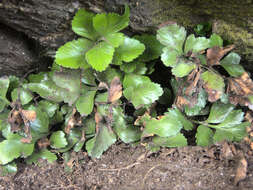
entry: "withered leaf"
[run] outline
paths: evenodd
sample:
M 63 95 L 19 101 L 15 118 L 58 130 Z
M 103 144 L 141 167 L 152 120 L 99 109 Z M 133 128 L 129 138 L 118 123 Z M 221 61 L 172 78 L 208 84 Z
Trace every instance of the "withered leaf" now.
M 207 91 L 208 97 L 208 101 L 212 102 L 216 102 L 219 98 L 220 100 L 220 98 L 223 93 L 220 91 L 215 90 L 208 87 L 209 86 L 205 84 L 204 86 L 206 93 Z
M 111 82 L 109 90 L 108 102 L 112 102 L 112 103 L 118 100 L 122 95 L 122 86 L 120 80 L 120 78 L 118 77 L 114 77 L 112 81 Z
M 177 107 L 178 108 L 182 110 L 185 105 L 190 105 L 190 103 L 185 97 L 181 96 L 177 96 L 175 104 Z
M 75 108 L 74 108 L 72 112 L 72 114 L 68 121 L 66 127 L 65 126 L 65 131 L 68 135 L 69 134 L 71 129 L 75 127 L 77 125 L 81 125 L 81 117 L 79 113 L 77 112 Z
M 195 91 L 200 78 L 200 73 L 201 71 L 197 68 L 193 70 L 187 78 L 187 82 L 191 84 L 186 88 L 185 92 L 185 95 L 189 96 Z
M 252 108 L 252 104 L 249 99 L 248 96 L 253 95 L 253 82 L 250 78 L 248 74 L 249 73 L 244 72 L 240 77 L 234 78 L 229 78 L 228 81 L 228 88 L 227 90 L 229 94 L 229 99 L 231 103 L 236 105 L 239 104 L 242 106 L 247 106 L 251 109 Z
M 242 180 L 246 178 L 247 174 L 247 168 L 248 164 L 247 161 L 243 155 L 241 154 L 238 164 L 236 171 L 236 174 L 234 180 L 234 184 L 236 185 Z
M 244 72 L 240 77 L 236 78 L 230 78 L 229 81 L 229 92 L 233 92 L 232 93 L 237 95 L 244 96 L 253 95 L 253 82 L 250 78 L 247 72 Z
M 220 47 L 216 46 L 211 48 L 207 50 L 207 64 L 212 66 L 213 65 L 218 65 L 221 63 L 219 62 L 223 57 L 223 56 L 236 47 L 234 45 L 230 45 L 226 47 Z
M 36 112 L 33 110 L 21 110 L 21 112 L 25 118 L 29 121 L 35 121 L 36 119 Z
M 45 137 L 46 138 L 39 139 L 37 143 L 38 144 L 38 148 L 41 149 L 48 147 L 50 144 L 50 143 L 49 139 Z

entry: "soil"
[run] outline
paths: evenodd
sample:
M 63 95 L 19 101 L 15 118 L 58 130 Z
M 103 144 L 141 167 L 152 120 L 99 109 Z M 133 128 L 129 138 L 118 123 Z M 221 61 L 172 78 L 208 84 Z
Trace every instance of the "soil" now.
M 64 171 L 64 163 L 59 162 L 52 164 L 48 164 L 44 161 L 40 162 L 40 166 L 20 164 L 19 171 L 15 176 L 9 177 L 0 177 L 0 189 L 3 190 L 36 190 L 40 189 L 61 190 L 65 189 L 72 190 L 141 190 L 214 190 L 219 189 L 232 190 L 236 190 L 240 189 L 245 190 L 253 189 L 253 160 L 252 153 L 245 144 L 225 144 L 227 149 L 224 153 L 224 144 L 205 148 L 195 146 L 173 149 L 163 149 L 157 153 L 152 153 L 146 150 L 142 145 L 134 146 L 119 143 L 113 146 L 99 159 L 91 160 L 86 153 L 79 153 L 72 158 L 76 159 L 71 162 L 73 167 L 72 173 Z M 247 177 L 236 185 L 234 181 L 238 166 L 239 154 L 232 154 L 229 147 L 237 149 L 246 159 L 248 163 L 247 173 Z

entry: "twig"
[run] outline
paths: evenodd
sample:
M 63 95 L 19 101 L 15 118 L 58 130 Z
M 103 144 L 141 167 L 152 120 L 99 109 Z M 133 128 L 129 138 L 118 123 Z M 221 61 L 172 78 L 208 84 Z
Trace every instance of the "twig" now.
M 140 164 L 140 162 L 136 162 L 134 163 L 124 167 L 120 168 L 108 169 L 110 168 L 106 169 L 107 168 L 103 169 L 103 168 L 97 170 L 104 171 L 118 171 L 127 169 L 131 168 L 136 165 Z
M 159 165 L 156 165 L 149 169 L 147 173 L 145 175 L 143 179 L 142 186 L 141 190 L 142 189 L 144 189 L 144 187 L 146 179 L 150 173 L 151 171 L 160 166 L 161 166 L 161 164 L 157 164 Z

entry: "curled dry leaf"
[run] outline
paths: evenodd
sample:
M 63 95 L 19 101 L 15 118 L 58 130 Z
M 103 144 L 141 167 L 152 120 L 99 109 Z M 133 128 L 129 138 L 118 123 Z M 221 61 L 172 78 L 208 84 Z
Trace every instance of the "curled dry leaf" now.
M 240 77 L 234 78 L 229 78 L 228 81 L 228 88 L 227 90 L 229 94 L 229 98 L 231 103 L 236 105 L 239 104 L 242 106 L 249 106 L 250 110 L 252 108 L 251 103 L 248 98 L 248 96 L 253 95 L 253 82 L 250 78 L 248 74 L 249 73 L 244 72 Z
M 114 77 L 112 81 L 111 82 L 109 90 L 108 102 L 114 103 L 115 102 L 122 96 L 122 86 L 120 80 L 120 78 L 118 77 Z
M 226 47 L 220 47 L 216 46 L 207 50 L 207 64 L 212 66 L 213 65 L 218 65 L 221 63 L 219 62 L 223 57 L 223 56 L 229 52 L 236 47 L 234 45 L 230 45 Z
M 11 127 L 11 131 L 13 132 L 17 132 L 17 131 L 21 130 L 21 126 L 23 123 L 23 121 L 22 116 L 21 116 L 19 111 L 15 109 L 13 109 L 9 114 L 8 119 L 8 123 L 9 123 Z
M 185 95 L 189 96 L 194 92 L 196 91 L 197 84 L 199 83 L 200 75 L 201 72 L 199 68 L 197 68 L 193 70 L 187 78 L 187 82 L 191 84 L 186 88 L 185 93 Z
M 72 114 L 67 123 L 67 124 L 65 128 L 65 132 L 68 134 L 69 134 L 71 129 L 75 127 L 74 126 L 78 125 L 77 126 L 81 125 L 81 123 L 82 123 L 80 114 L 76 111 L 76 108 L 74 108 L 72 112 Z

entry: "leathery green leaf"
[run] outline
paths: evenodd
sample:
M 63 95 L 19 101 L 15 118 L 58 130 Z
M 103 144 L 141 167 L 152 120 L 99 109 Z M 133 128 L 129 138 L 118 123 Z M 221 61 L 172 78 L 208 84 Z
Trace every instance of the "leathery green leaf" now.
M 20 95 L 20 100 L 22 105 L 28 104 L 33 98 L 33 96 L 27 89 L 19 88 L 15 88 L 11 93 L 12 101 L 16 101 L 17 100 L 19 95 Z
M 91 48 L 93 44 L 90 40 L 82 38 L 68 42 L 59 48 L 56 53 L 55 59 L 56 63 L 64 67 L 72 68 L 76 69 L 80 67 L 85 67 L 86 64 L 87 66 L 87 63 L 85 59 L 85 52 L 86 52 Z
M 55 154 L 46 149 L 43 149 L 38 152 L 35 152 L 30 156 L 26 159 L 26 163 L 31 164 L 33 163 L 38 164 L 39 159 L 43 159 L 48 161 L 48 163 L 52 163 L 57 160 L 57 158 Z
M 176 108 L 172 109 L 172 108 L 168 110 L 169 112 L 169 114 L 174 115 L 175 119 L 176 119 L 182 123 L 184 129 L 188 131 L 193 129 L 193 123 L 185 118 L 183 114 L 181 113 L 179 109 Z
M 76 103 L 76 107 L 78 111 L 81 115 L 88 115 L 92 112 L 94 105 L 94 99 L 96 92 L 97 91 L 87 91 L 79 97 Z
M 66 137 L 65 138 L 65 133 L 62 131 L 56 131 L 55 133 L 54 131 L 50 137 L 50 145 L 51 147 L 56 149 L 63 148 L 66 146 L 67 146 L 68 143 Z
M 195 64 L 191 63 L 192 62 L 187 63 L 183 61 L 181 62 L 180 62 L 172 69 L 172 73 L 177 77 L 183 77 L 189 74 L 196 66 Z
M 32 143 L 30 144 L 26 143 L 22 143 L 21 140 L 24 137 L 22 137 L 17 134 L 13 134 L 8 136 L 8 139 L 5 140 L 0 143 L 0 165 L 4 165 L 10 162 L 19 157 L 23 157 L 25 158 L 30 155 L 31 155 L 34 149 L 34 144 Z
M 205 71 L 207 72 L 204 72 L 201 76 L 205 83 L 207 84 L 208 88 L 223 92 L 225 86 L 224 81 L 222 77 L 218 75 L 213 72 L 209 71 Z
M 234 77 L 238 77 L 242 75 L 245 71 L 243 67 L 239 64 L 240 62 L 241 57 L 237 54 L 233 52 L 232 52 L 226 56 L 221 62 L 221 65 L 229 74 L 230 75 Z
M 94 13 L 89 12 L 84 9 L 79 9 L 74 17 L 74 18 L 72 21 L 72 30 L 77 34 L 81 36 L 92 40 L 97 40 L 95 39 L 99 36 L 98 35 L 93 27 L 93 23 L 92 22 L 95 15 Z
M 207 118 L 206 122 L 211 123 L 219 123 L 223 121 L 234 108 L 234 105 L 230 104 L 224 104 L 220 102 L 216 102 L 212 105 L 211 109 L 208 119 Z
M 86 145 L 86 149 L 90 157 L 91 156 L 93 158 L 100 158 L 100 157 L 104 151 L 106 151 L 110 146 L 116 142 L 116 138 L 115 134 L 111 131 L 109 131 L 107 127 L 102 125 L 100 125 L 100 128 L 98 134 L 87 142 Z
M 94 17 L 93 18 L 93 26 L 98 33 L 102 36 L 104 36 L 111 33 L 115 33 L 123 29 L 128 26 L 129 22 L 129 15 L 130 13 L 129 8 L 126 4 L 125 9 L 125 13 L 121 16 L 117 14 L 113 13 L 105 14 L 107 13 L 98 14 Z
M 159 84 L 158 84 L 151 82 L 147 82 L 140 84 L 126 88 L 123 92 L 124 96 L 130 101 L 132 102 L 135 107 L 136 108 L 143 105 L 147 105 L 152 103 L 158 99 L 163 93 L 163 91 Z
M 183 134 L 179 133 L 177 135 L 169 137 L 163 137 L 155 136 L 153 139 L 153 143 L 156 145 L 164 147 L 180 147 L 187 146 L 187 140 L 184 136 Z
M 202 146 L 207 146 L 212 144 L 213 142 L 213 131 L 209 128 L 203 125 L 202 125 L 198 126 L 198 127 L 196 135 L 196 139 L 197 145 Z
M 122 64 L 122 61 L 127 62 L 129 62 L 133 60 L 143 53 L 145 49 L 145 46 L 141 43 L 138 40 L 127 37 L 125 37 L 124 41 L 115 51 L 115 53 L 113 63 L 118 65 Z
M 184 52 L 187 53 L 190 51 L 194 53 L 197 53 L 208 48 L 209 46 L 209 40 L 204 37 L 202 37 L 194 38 L 196 37 L 192 34 L 188 36 L 186 40 L 185 47 L 185 48 Z
M 139 56 L 138 60 L 145 62 L 153 60 L 159 58 L 160 54 L 161 55 L 163 47 L 164 46 L 160 44 L 158 40 L 157 40 L 155 35 L 145 34 L 141 34 L 143 35 L 135 35 L 134 38 L 138 40 L 145 45 L 145 49 L 144 53 L 140 56 Z
M 184 27 L 181 27 L 176 24 L 170 24 L 170 25 L 160 28 L 157 32 L 157 38 L 160 42 L 162 44 L 168 47 L 170 47 L 176 50 L 181 54 L 183 53 L 182 49 L 185 39 L 186 35 L 186 31 Z
M 103 71 L 108 67 L 111 62 L 113 58 L 114 51 L 114 47 L 105 42 L 100 42 L 97 44 L 86 53 L 85 56 L 88 63 L 97 71 Z
M 216 34 L 212 34 L 210 38 L 210 48 L 217 46 L 219 47 L 223 47 L 223 42 L 222 38 L 218 35 Z
M 163 62 L 165 66 L 169 66 L 172 67 L 176 66 L 178 58 L 180 55 L 180 53 L 176 50 L 171 49 L 171 48 L 166 47 L 162 49 L 164 50 L 163 51 L 161 55 L 161 59 Z
M 152 119 L 147 122 L 146 121 L 146 125 L 144 129 L 144 133 L 149 134 L 155 134 L 161 137 L 169 137 L 177 135 L 183 126 L 181 122 L 178 120 L 176 120 L 174 114 L 169 113 L 165 115 L 160 119 L 159 120 L 155 119 Z

